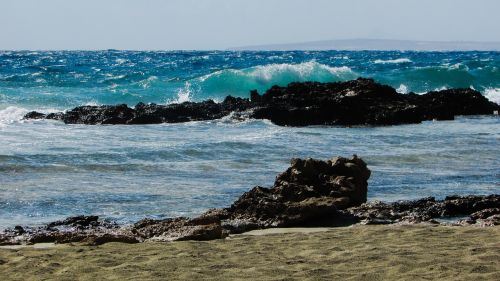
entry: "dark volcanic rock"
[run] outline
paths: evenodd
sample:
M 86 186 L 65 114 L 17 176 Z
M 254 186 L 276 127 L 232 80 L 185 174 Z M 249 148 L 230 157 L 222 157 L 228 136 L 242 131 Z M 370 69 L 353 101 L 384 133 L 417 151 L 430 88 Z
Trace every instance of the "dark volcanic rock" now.
M 23 117 L 26 119 L 48 119 L 61 120 L 68 124 L 87 124 L 91 125 L 98 124 L 146 124 L 169 123 L 175 123 L 193 121 L 212 120 L 221 118 L 228 115 L 234 111 L 244 111 L 251 107 L 248 99 L 237 98 L 229 96 L 221 103 L 216 103 L 210 100 L 197 103 L 193 102 L 185 102 L 180 104 L 160 105 L 139 103 L 133 109 L 124 104 L 112 106 L 111 105 L 99 106 L 80 106 L 66 112 L 46 114 L 35 112 L 30 112 Z
M 157 220 L 145 219 L 138 222 L 132 227 L 132 233 L 144 239 L 149 239 L 157 241 L 169 241 L 192 240 L 196 240 L 200 241 L 218 239 L 225 237 L 222 229 L 220 220 L 217 219 L 213 220 L 204 220 L 199 218 L 195 219 L 181 218 L 172 218 L 174 219 Z
M 347 82 L 329 83 L 308 82 L 302 83 L 292 83 L 285 87 L 274 86 L 265 93 L 262 97 L 261 107 L 255 110 L 252 117 L 259 119 L 270 119 L 274 124 L 293 126 L 318 125 L 384 125 L 408 123 L 418 123 L 422 121 L 423 117 L 421 109 L 407 101 L 404 95 L 397 93 L 394 88 L 376 83 L 372 79 L 359 79 Z
M 103 225 L 103 222 L 98 221 L 98 216 L 77 216 L 75 217 L 69 217 L 62 221 L 58 221 L 52 222 L 47 225 L 47 228 L 52 228 L 61 226 L 70 227 L 84 228 L 95 227 L 102 225 Z
M 13 229 L 8 229 L 0 233 L 0 245 L 4 244 L 8 245 L 24 243 L 30 244 L 37 243 L 63 243 L 80 242 L 95 245 L 110 242 L 137 243 L 143 241 L 131 234 L 127 229 L 119 227 L 117 224 L 109 222 L 105 220 L 101 220 L 96 216 L 78 216 L 76 217 L 70 217 L 64 220 L 50 223 L 45 226 L 33 228 L 17 226 Z
M 479 218 L 484 219 L 488 218 L 494 215 L 500 215 L 500 195 L 490 195 L 488 196 L 453 196 L 447 197 L 443 200 L 436 200 L 432 197 L 411 201 L 403 201 L 391 203 L 375 202 L 365 203 L 360 206 L 347 209 L 345 212 L 368 224 L 389 223 L 408 223 L 431 222 L 436 218 L 450 217 L 471 216 L 467 221 L 472 224 Z
M 293 159 L 290 168 L 278 176 L 272 188 L 255 187 L 250 191 L 245 193 L 227 209 L 229 215 L 227 219 L 223 221 L 223 226 L 233 232 L 240 232 L 252 229 L 259 228 L 313 224 L 326 219 L 331 220 L 336 218 L 337 211 L 366 202 L 367 190 L 367 181 L 371 173 L 364 161 L 355 156 L 351 159 L 341 158 L 325 161 L 310 159 L 305 160 L 299 159 Z
M 482 95 L 477 90 L 465 89 L 453 89 L 438 91 L 433 91 L 423 95 L 410 94 L 407 98 L 412 103 L 421 109 L 425 120 L 453 120 L 455 115 L 482 115 L 491 114 L 500 107 L 497 104 L 490 102 Z
M 146 219 L 135 224 L 132 229 L 133 233 L 144 239 L 150 239 L 163 241 L 184 240 L 209 240 L 223 237 L 228 233 L 240 233 L 244 231 L 261 228 L 293 226 L 298 225 L 314 225 L 323 220 L 331 221 L 336 219 L 337 211 L 366 202 L 367 192 L 367 181 L 370 176 L 370 171 L 363 160 L 355 156 L 351 159 L 339 157 L 330 161 L 293 159 L 290 168 L 278 176 L 272 188 L 256 187 L 245 193 L 227 209 L 213 209 L 194 219 L 180 218 L 161 220 L 154 220 Z M 337 219 L 342 220 L 348 216 L 341 214 Z
M 228 115 L 232 112 L 252 111 L 249 117 L 259 119 L 268 119 L 277 125 L 292 126 L 323 125 L 388 125 L 418 123 L 427 120 L 448 120 L 457 115 L 493 114 L 500 106 L 489 101 L 477 91 L 470 89 L 454 89 L 432 92 L 422 95 L 410 94 L 406 95 L 397 93 L 394 88 L 377 83 L 371 79 L 358 78 L 360 79 L 345 82 L 329 83 L 310 82 L 292 83 L 285 87 L 274 86 L 261 96 L 255 91 L 251 91 L 250 100 L 228 96 L 222 103 L 216 103 L 212 100 L 165 105 L 139 103 L 133 109 L 125 105 L 83 106 L 64 112 L 47 114 L 32 112 L 25 115 L 25 119 L 50 119 L 61 120 L 69 124 L 143 124 L 172 123 L 218 119 Z

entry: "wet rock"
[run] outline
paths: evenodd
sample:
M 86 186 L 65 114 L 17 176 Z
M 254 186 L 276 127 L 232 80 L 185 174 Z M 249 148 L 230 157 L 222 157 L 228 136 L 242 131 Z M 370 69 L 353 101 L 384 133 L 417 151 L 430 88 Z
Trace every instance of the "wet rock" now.
M 500 208 L 487 208 L 489 209 L 484 209 L 480 211 L 474 212 L 474 213 L 470 215 L 470 218 L 474 220 L 482 219 L 486 219 L 495 215 L 500 215 Z
M 19 235 L 21 235 L 25 233 L 25 231 L 23 227 L 18 225 L 14 227 L 14 232 L 18 234 Z
M 24 118 L 27 119 L 44 119 L 46 118 L 46 114 L 37 112 L 36 111 L 32 111 L 25 114 Z
M 222 224 L 233 232 L 240 232 L 258 228 L 293 226 L 307 224 L 311 224 L 328 219 L 333 220 L 340 210 L 366 202 L 367 190 L 367 181 L 371 173 L 364 161 L 355 156 L 351 159 L 341 158 L 325 161 L 310 159 L 292 159 L 290 168 L 278 176 L 272 188 L 256 187 L 245 193 L 228 208 L 229 216 Z
M 451 120 L 457 115 L 493 114 L 494 111 L 500 110 L 500 106 L 489 101 L 477 91 L 470 89 L 454 89 L 432 92 L 422 95 L 410 94 L 406 95 L 397 93 L 395 89 L 389 86 L 380 84 L 371 79 L 360 78 L 352 81 L 331 83 L 308 82 L 292 83 L 285 87 L 273 86 L 261 96 L 254 90 L 250 92 L 250 99 L 228 96 L 221 104 L 210 100 L 199 102 L 186 102 L 178 104 L 163 105 L 139 103 L 133 109 L 125 105 L 81 106 L 65 112 L 47 114 L 32 112 L 25 115 L 25 119 L 50 119 L 61 120 L 69 124 L 144 124 L 173 123 L 219 119 L 232 113 L 251 111 L 248 118 L 267 119 L 278 125 L 288 126 L 331 125 L 351 126 L 356 125 L 388 125 L 418 123 L 427 120 Z
M 144 219 L 135 224 L 132 228 L 131 232 L 145 240 L 164 241 L 196 240 L 200 241 L 218 239 L 225 237 L 224 236 L 219 218 L 211 217 L 190 219 L 188 218 L 176 218 L 161 220 Z
M 98 220 L 98 216 L 77 216 L 75 217 L 69 217 L 65 219 L 62 221 L 57 221 L 47 224 L 47 228 L 52 228 L 61 226 L 82 228 L 95 227 L 99 226 L 101 224 Z
M 259 119 L 270 119 L 274 124 L 289 126 L 324 125 L 341 125 L 345 126 L 360 125 L 389 125 L 415 123 L 419 123 L 425 120 L 453 120 L 455 115 L 467 115 L 490 114 L 499 109 L 499 105 L 489 101 L 477 91 L 470 89 L 454 89 L 432 92 L 422 95 L 410 94 L 406 95 L 397 93 L 394 88 L 377 83 L 371 79 L 358 78 L 359 79 L 346 82 L 328 83 L 308 82 L 300 83 L 292 83 L 285 87 L 274 86 L 261 96 L 260 107 L 255 109 L 252 117 Z
M 461 221 L 471 224 L 475 223 L 480 218 L 485 218 L 493 215 L 500 214 L 500 195 L 490 195 L 488 196 L 451 196 L 447 197 L 443 200 L 437 200 L 432 197 L 411 201 L 402 201 L 391 203 L 375 202 L 365 203 L 360 206 L 347 209 L 346 212 L 367 223 L 375 223 L 382 221 L 392 223 L 410 223 L 433 222 L 435 218 L 440 218 L 464 216 L 471 216 L 465 221 Z
M 496 208 L 500 208 L 500 196 L 496 195 L 492 195 L 488 196 L 450 196 L 446 197 L 443 203 L 444 204 L 442 214 L 443 216 L 447 216 L 468 215 L 485 209 Z
M 105 233 L 103 234 L 91 235 L 86 237 L 80 241 L 89 245 L 93 245 L 94 246 L 114 242 L 131 244 L 143 242 L 142 241 L 142 240 L 130 234 L 112 233 Z

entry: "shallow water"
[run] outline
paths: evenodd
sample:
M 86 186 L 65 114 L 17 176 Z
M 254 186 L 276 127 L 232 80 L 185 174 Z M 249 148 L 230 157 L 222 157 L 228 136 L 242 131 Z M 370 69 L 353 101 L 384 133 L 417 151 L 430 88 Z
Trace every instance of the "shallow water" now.
M 100 126 L 66 125 L 53 121 L 24 121 L 19 124 L 9 124 L 1 129 L 0 150 L 0 174 L 2 181 L 0 189 L 0 226 L 39 223 L 77 214 L 97 214 L 124 222 L 131 222 L 147 216 L 159 217 L 197 214 L 209 208 L 227 206 L 243 192 L 256 185 L 271 186 L 276 175 L 287 168 L 290 157 L 311 157 L 325 159 L 338 155 L 348 156 L 356 153 L 365 159 L 373 172 L 369 184 L 369 198 L 389 201 L 430 196 L 441 197 L 452 194 L 487 194 L 500 192 L 500 164 L 498 146 L 500 142 L 500 117 L 483 117 L 459 118 L 454 121 L 426 122 L 422 124 L 371 128 L 312 127 L 302 128 L 279 127 L 264 121 L 248 121 L 234 124 L 231 120 L 140 126 Z
M 267 121 L 255 120 L 237 122 L 229 118 L 207 122 L 134 126 L 99 126 L 67 125 L 54 121 L 38 120 L 26 121 L 21 119 L 28 109 L 61 110 L 88 103 L 127 103 L 131 105 L 138 101 L 166 103 L 175 100 L 200 100 L 211 97 L 220 100 L 228 93 L 245 97 L 251 88 L 263 89 L 275 83 L 282 84 L 297 80 L 339 81 L 354 78 L 360 74 L 375 77 L 396 87 L 403 83 L 408 91 L 423 91 L 443 87 L 473 86 L 483 92 L 500 87 L 499 53 L 308 52 L 256 53 L 193 53 L 109 52 L 31 53 L 0 52 L 0 204 L 0 229 L 17 225 L 35 225 L 73 215 L 92 214 L 127 223 L 146 217 L 193 216 L 212 207 L 228 207 L 239 195 L 256 185 L 271 186 L 276 175 L 288 168 L 290 157 L 309 157 L 327 159 L 338 155 L 347 156 L 357 154 L 367 162 L 373 174 L 369 182 L 369 199 L 390 201 L 431 196 L 442 197 L 453 194 L 483 194 L 500 193 L 500 116 L 460 117 L 453 121 L 427 122 L 414 125 L 351 128 L 333 127 L 288 128 L 276 126 Z M 447 62 L 450 66 L 439 79 L 420 75 L 421 69 L 442 69 Z M 49 60 L 61 65 L 49 67 Z M 167 68 L 168 63 L 177 64 L 175 68 Z M 461 73 L 457 79 L 451 73 Z M 113 82 L 107 82 L 106 77 L 112 77 Z

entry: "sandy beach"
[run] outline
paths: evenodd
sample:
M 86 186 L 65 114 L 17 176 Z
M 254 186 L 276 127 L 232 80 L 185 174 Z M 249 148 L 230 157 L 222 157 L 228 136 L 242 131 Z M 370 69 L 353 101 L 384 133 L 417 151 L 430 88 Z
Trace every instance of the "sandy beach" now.
M 428 226 L 356 226 L 347 228 L 274 230 L 232 236 L 226 239 L 206 242 L 186 242 L 129 244 L 111 243 L 95 247 L 75 244 L 44 247 L 26 247 L 14 249 L 0 248 L 0 275 L 2 280 L 151 280 L 155 279 L 172 280 L 331 280 L 335 279 L 352 280 L 500 280 L 500 228 Z

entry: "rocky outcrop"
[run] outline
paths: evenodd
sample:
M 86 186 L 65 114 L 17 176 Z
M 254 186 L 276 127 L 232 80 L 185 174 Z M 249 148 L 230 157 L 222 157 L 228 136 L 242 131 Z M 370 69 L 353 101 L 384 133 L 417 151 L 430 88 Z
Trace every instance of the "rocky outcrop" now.
M 363 160 L 355 156 L 351 159 L 341 158 L 341 157 L 326 161 L 311 159 L 304 160 L 300 159 L 293 159 L 289 168 L 283 173 L 278 175 L 272 188 L 256 187 L 245 193 L 227 209 L 228 215 L 223 220 L 223 226 L 233 232 L 241 232 L 257 228 L 280 227 L 314 224 L 324 220 L 334 219 L 338 211 L 353 206 L 366 202 L 367 196 L 367 181 L 370 176 L 370 171 Z
M 132 233 L 145 240 L 147 239 L 157 241 L 169 241 L 192 240 L 196 240 L 200 241 L 218 239 L 222 238 L 226 236 L 221 226 L 221 222 L 218 218 L 212 219 L 201 217 L 195 219 L 183 218 L 176 218 L 161 220 L 157 220 L 145 219 L 138 222 L 132 226 L 131 231 Z
M 413 201 L 402 201 L 391 203 L 377 202 L 366 202 L 368 182 L 371 173 L 364 161 L 356 156 L 349 159 L 340 157 L 326 161 L 311 159 L 292 159 L 290 167 L 284 172 L 277 176 L 274 185 L 269 188 L 257 186 L 242 195 L 228 208 L 210 210 L 196 218 L 170 218 L 161 220 L 145 219 L 128 226 L 121 226 L 94 216 L 80 216 L 50 223 L 45 226 L 33 228 L 19 226 L 0 232 L 0 245 L 49 242 L 62 243 L 78 242 L 95 245 L 111 242 L 136 243 L 146 241 L 210 240 L 223 238 L 230 234 L 235 234 L 250 230 L 274 227 L 307 226 L 334 226 L 355 224 L 438 223 L 438 218 L 463 217 L 454 224 L 463 225 L 494 226 L 500 224 L 500 195 L 478 196 L 450 196 L 441 201 L 431 197 Z
M 437 200 L 433 197 L 425 198 L 412 201 L 402 201 L 391 203 L 378 202 L 378 201 L 362 204 L 361 206 L 353 207 L 343 211 L 344 214 L 349 215 L 366 224 L 383 224 L 406 223 L 417 223 L 426 222 L 437 223 L 435 219 L 442 218 L 452 218 L 469 217 L 457 223 L 464 224 L 483 224 L 485 220 L 489 220 L 492 225 L 495 225 L 495 219 L 498 223 L 498 216 L 500 216 L 500 195 L 490 195 L 488 196 L 449 196 L 442 200 Z
M 235 112 L 239 113 L 251 110 L 249 118 L 268 119 L 278 125 L 288 126 L 331 125 L 351 126 L 356 125 L 388 125 L 418 123 L 427 120 L 448 120 L 457 115 L 467 115 L 490 114 L 499 110 L 500 106 L 489 101 L 477 91 L 470 89 L 454 89 L 428 93 L 423 95 L 409 94 L 400 94 L 392 87 L 380 84 L 371 79 L 358 78 L 360 79 L 344 82 L 328 83 L 310 82 L 292 83 L 285 87 L 274 86 L 262 95 L 252 90 L 249 99 L 237 98 L 229 96 L 221 103 L 216 103 L 212 100 L 165 105 L 139 103 L 133 109 L 125 105 L 81 106 L 65 112 L 47 114 L 32 112 L 25 115 L 25 119 L 49 119 L 60 120 L 68 124 L 143 124 L 172 123 L 218 119 Z
M 256 187 L 244 194 L 227 209 L 213 209 L 196 218 L 172 218 L 161 220 L 145 219 L 124 228 L 100 219 L 96 216 L 85 216 L 73 217 L 37 228 L 26 228 L 18 227 L 3 232 L 0 236 L 0 244 L 54 242 L 58 243 L 81 242 L 96 244 L 116 241 L 134 243 L 148 240 L 163 241 L 190 240 L 209 240 L 222 238 L 232 233 L 238 233 L 252 229 L 269 227 L 314 224 L 322 220 L 334 218 L 339 210 L 366 202 L 367 192 L 367 183 L 370 173 L 364 161 L 355 156 L 351 159 L 341 158 L 325 161 L 310 159 L 293 159 L 290 168 L 278 176 L 272 188 Z
M 58 221 L 50 223 L 42 227 L 25 227 L 17 226 L 13 229 L 8 229 L 0 233 L 0 245 L 7 245 L 29 243 L 27 244 L 40 243 L 63 243 L 80 242 L 94 245 L 112 242 L 137 243 L 143 241 L 138 238 L 130 234 L 128 230 L 121 227 L 115 223 L 110 222 L 106 220 L 101 220 L 96 216 L 78 216 L 76 217 L 70 217 L 62 221 Z

